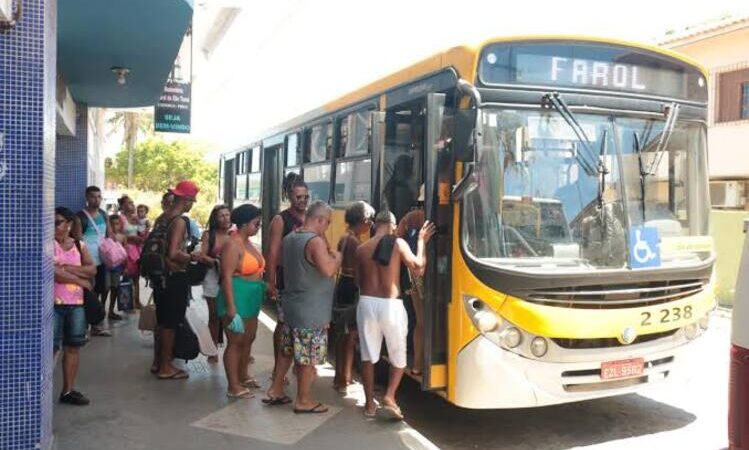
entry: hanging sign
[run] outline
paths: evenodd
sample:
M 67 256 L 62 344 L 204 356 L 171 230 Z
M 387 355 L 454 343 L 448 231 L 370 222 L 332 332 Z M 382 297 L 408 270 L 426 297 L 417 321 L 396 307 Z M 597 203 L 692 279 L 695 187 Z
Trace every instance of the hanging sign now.
M 168 80 L 157 104 L 154 109 L 154 130 L 159 132 L 190 133 L 191 107 L 191 87 L 190 82 Z

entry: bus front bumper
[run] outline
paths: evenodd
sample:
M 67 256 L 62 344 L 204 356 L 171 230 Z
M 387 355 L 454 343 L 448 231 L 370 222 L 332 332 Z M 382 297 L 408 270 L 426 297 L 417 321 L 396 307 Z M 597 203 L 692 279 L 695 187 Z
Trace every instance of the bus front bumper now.
M 689 355 L 696 354 L 689 348 L 699 343 L 694 341 L 689 345 L 682 341 L 675 345 L 674 339 L 670 339 L 615 349 L 600 349 L 593 354 L 588 351 L 586 361 L 566 362 L 553 362 L 530 359 L 504 349 L 480 335 L 458 353 L 455 391 L 453 401 L 456 405 L 467 408 L 484 409 L 521 408 L 550 405 L 618 395 L 639 391 L 655 383 L 688 371 L 684 368 L 691 363 Z M 644 373 L 639 376 L 604 381 L 600 374 L 601 362 L 622 360 L 631 358 L 643 358 L 645 362 Z

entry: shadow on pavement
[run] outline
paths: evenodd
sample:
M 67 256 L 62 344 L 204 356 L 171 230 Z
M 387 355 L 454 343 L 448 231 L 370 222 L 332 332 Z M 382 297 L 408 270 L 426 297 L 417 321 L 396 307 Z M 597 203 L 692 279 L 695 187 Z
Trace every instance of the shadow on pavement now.
M 509 450 L 544 449 L 564 449 L 595 444 L 682 428 L 696 420 L 696 416 L 683 410 L 635 394 L 547 407 L 506 410 L 477 410 L 463 409 L 452 405 L 440 397 L 421 391 L 416 382 L 409 379 L 404 381 L 399 392 L 399 401 L 408 422 L 441 449 L 498 448 Z

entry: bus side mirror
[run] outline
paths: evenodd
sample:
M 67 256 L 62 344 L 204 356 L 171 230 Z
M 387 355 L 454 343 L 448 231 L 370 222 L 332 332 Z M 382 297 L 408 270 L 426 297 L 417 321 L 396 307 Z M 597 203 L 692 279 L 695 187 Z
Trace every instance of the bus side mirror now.
M 475 145 L 474 132 L 476 127 L 477 109 L 468 109 L 466 110 L 459 110 L 456 112 L 454 137 L 452 143 L 454 153 L 456 161 L 469 162 L 474 162 Z

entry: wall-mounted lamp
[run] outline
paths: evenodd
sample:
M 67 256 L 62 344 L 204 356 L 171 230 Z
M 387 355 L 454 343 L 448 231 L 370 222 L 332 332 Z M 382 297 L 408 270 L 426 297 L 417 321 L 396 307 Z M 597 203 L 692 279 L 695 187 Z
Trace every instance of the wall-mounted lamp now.
M 121 86 L 125 85 L 127 81 L 126 78 L 130 71 L 128 68 L 124 67 L 114 66 L 109 69 L 114 73 L 117 78 L 117 84 Z

